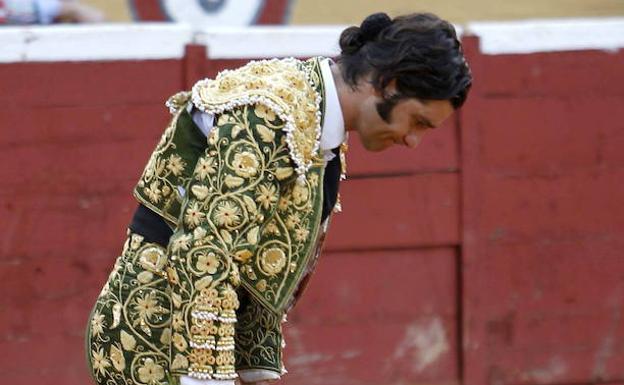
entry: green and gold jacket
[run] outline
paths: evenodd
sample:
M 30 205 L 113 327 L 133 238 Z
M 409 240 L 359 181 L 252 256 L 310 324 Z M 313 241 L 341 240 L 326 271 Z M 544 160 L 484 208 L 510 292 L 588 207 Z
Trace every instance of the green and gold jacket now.
M 322 237 L 321 208 L 323 197 L 324 164 L 319 146 L 324 107 L 324 90 L 318 58 L 305 61 L 290 59 L 251 62 L 237 70 L 221 72 L 216 78 L 199 81 L 190 92 L 177 93 L 167 103 L 174 116 L 150 159 L 134 191 L 138 201 L 165 218 L 174 231 L 169 244 L 169 252 L 187 264 L 188 270 L 195 273 L 194 282 L 198 293 L 203 284 L 198 282 L 212 270 L 207 262 L 219 257 L 237 261 L 241 283 L 262 305 L 280 315 L 287 310 L 302 279 L 310 270 L 319 251 L 319 242 Z M 215 116 L 215 126 L 206 139 L 193 124 L 188 105 Z

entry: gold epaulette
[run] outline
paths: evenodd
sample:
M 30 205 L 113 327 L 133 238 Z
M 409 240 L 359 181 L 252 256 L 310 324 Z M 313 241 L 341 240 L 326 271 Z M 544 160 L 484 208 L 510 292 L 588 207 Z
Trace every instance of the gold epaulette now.
M 226 70 L 218 74 L 215 79 L 205 79 L 196 83 L 192 90 L 192 101 L 196 108 L 207 113 L 218 114 L 243 105 L 261 104 L 273 111 L 283 121 L 287 144 L 300 182 L 305 181 L 307 172 L 319 154 L 321 127 L 321 97 L 313 85 L 309 74 L 303 68 L 300 61 L 292 58 L 254 61 L 236 70 Z M 180 95 L 177 99 L 182 99 L 187 95 Z

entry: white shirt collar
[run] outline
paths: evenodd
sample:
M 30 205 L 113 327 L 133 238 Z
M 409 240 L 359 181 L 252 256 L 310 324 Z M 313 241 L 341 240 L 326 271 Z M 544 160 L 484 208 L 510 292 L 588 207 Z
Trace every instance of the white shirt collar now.
M 325 92 L 325 110 L 324 119 L 320 141 L 320 149 L 326 151 L 331 150 L 339 146 L 345 139 L 345 131 L 344 120 L 336 87 L 332 72 L 330 66 L 330 59 L 324 59 L 320 62 L 320 66 Z

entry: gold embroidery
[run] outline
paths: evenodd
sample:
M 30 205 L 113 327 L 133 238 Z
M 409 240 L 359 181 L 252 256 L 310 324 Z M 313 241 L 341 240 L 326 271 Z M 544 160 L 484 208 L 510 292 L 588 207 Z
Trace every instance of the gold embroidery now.
M 282 271 L 286 263 L 286 256 L 283 250 L 277 247 L 273 247 L 263 251 L 260 257 L 260 266 L 262 271 L 267 275 L 272 276 L 277 274 Z
M 245 178 L 249 178 L 255 176 L 258 171 L 259 164 L 257 159 L 255 155 L 248 151 L 243 151 L 245 152 L 235 154 L 234 157 L 233 164 L 232 164 L 236 174 L 241 177 Z
M 97 374 L 102 375 L 106 375 L 108 370 L 106 369 L 110 366 L 110 362 L 105 355 L 101 347 L 97 352 L 92 350 L 92 365 Z
M 191 92 L 183 91 L 177 93 L 169 98 L 165 104 L 169 109 L 172 114 L 173 114 L 179 110 L 187 103 L 191 96 Z
M 278 313 L 286 304 L 304 271 L 316 237 L 320 221 L 322 197 L 321 183 L 324 167 L 318 155 L 317 138 L 311 138 L 307 129 L 319 109 L 318 103 L 310 103 L 310 92 L 304 97 L 310 85 L 322 89 L 322 80 L 317 74 L 318 62 L 311 61 L 302 66 L 300 62 L 286 60 L 254 63 L 235 71 L 226 71 L 215 79 L 202 81 L 194 87 L 193 101 L 196 106 L 210 112 L 227 111 L 217 118 L 218 125 L 229 125 L 230 131 L 214 130 L 213 140 L 208 142 L 217 149 L 207 151 L 215 161 L 221 176 L 214 174 L 202 180 L 203 185 L 213 187 L 212 193 L 203 188 L 198 192 L 201 200 L 213 202 L 209 214 L 216 227 L 214 232 L 233 258 L 242 265 L 242 283 L 261 303 Z M 269 164 L 265 162 L 267 150 L 274 154 L 275 145 L 288 145 L 289 157 L 295 161 L 295 169 L 289 161 L 281 161 L 268 175 L 269 179 L 262 177 Z M 296 142 L 298 151 L 311 154 L 306 175 L 308 181 L 300 179 L 298 184 L 289 183 L 295 172 L 301 176 L 301 168 L 293 155 L 293 147 L 290 142 Z M 281 78 L 261 91 L 255 88 L 257 76 Z M 279 106 L 288 104 L 292 106 L 291 115 L 280 114 Z M 234 194 L 217 195 L 220 188 L 232 189 Z M 265 223 L 266 210 L 277 208 Z M 251 127 L 255 132 L 255 138 L 250 142 L 248 133 Z M 219 151 L 219 142 L 228 145 L 226 152 Z M 253 110 L 236 108 L 253 104 Z M 297 130 L 287 130 L 290 120 Z M 286 133 L 286 142 L 276 135 Z M 289 87 L 280 87 L 281 82 L 289 83 Z M 274 240 L 281 244 L 280 248 L 270 242 Z M 249 251 L 254 246 L 258 252 Z
M 147 358 L 141 367 L 139 367 L 138 372 L 139 380 L 144 383 L 156 383 L 164 379 L 165 375 L 164 368 L 160 365 L 155 363 L 152 358 Z
M 169 365 L 168 342 L 170 338 L 169 326 L 171 322 L 170 315 L 170 298 L 162 270 L 165 264 L 164 251 L 161 246 L 144 242 L 144 237 L 130 233 L 123 250 L 122 256 L 118 258 L 103 291 L 100 293 L 90 320 L 90 332 L 87 336 L 92 373 L 98 383 L 120 383 L 129 378 L 145 379 L 150 381 L 164 378 L 166 369 Z
M 219 73 L 215 79 L 206 79 L 196 83 L 192 91 L 192 99 L 195 106 L 203 111 L 214 114 L 218 114 L 242 105 L 256 105 L 254 111 L 257 117 L 264 120 L 266 124 L 258 125 L 256 129 L 262 142 L 271 143 L 276 135 L 269 128 L 278 116 L 284 123 L 282 127 L 286 134 L 286 140 L 300 180 L 305 179 L 307 172 L 318 157 L 318 153 L 321 130 L 320 96 L 313 86 L 321 81 L 315 71 L 302 71 L 302 63 L 294 59 L 254 61 L 236 70 L 231 71 L 227 70 Z M 242 126 L 236 126 L 232 131 L 232 137 L 236 137 Z
M 221 201 L 218 205 L 215 211 L 213 218 L 217 225 L 221 227 L 232 228 L 239 224 L 240 224 L 242 211 L 233 201 Z
M 271 215 L 279 196 L 279 183 L 274 175 L 276 169 L 289 164 L 286 144 L 276 138 L 275 142 L 263 143 L 257 127 L 260 122 L 252 112 L 254 108 L 244 106 L 219 117 L 217 121 L 223 124 L 216 127 L 203 156 L 198 161 L 188 187 L 190 193 L 183 207 L 183 222 L 171 239 L 170 244 L 172 266 L 168 275 L 172 284 L 172 301 L 175 308 L 182 312 L 174 312 L 172 326 L 176 333 L 172 336 L 176 370 L 198 378 L 228 379 L 235 378 L 234 363 L 234 325 L 239 304 L 233 285 L 239 285 L 241 278 L 234 260 L 240 263 L 251 263 L 253 259 L 253 248 L 257 247 L 265 217 Z M 262 120 L 262 125 L 268 127 L 269 122 Z
M 123 353 L 120 349 L 113 345 L 110 348 L 110 352 L 109 354 L 114 368 L 118 371 L 122 372 L 125 368 L 125 359 L 123 355 Z

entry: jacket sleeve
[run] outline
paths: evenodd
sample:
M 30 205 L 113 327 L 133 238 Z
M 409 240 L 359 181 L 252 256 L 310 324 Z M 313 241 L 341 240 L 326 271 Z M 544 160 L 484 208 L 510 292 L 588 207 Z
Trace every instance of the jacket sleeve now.
M 169 257 L 168 277 L 172 287 L 173 314 L 171 344 L 171 370 L 174 375 L 188 375 L 194 378 L 224 380 L 235 378 L 234 357 L 234 331 L 236 320 L 236 310 L 239 305 L 235 289 L 240 283 L 238 265 L 253 262 L 253 257 L 263 228 L 275 211 L 281 193 L 287 184 L 294 183 L 295 177 L 284 135 L 282 121 L 261 105 L 248 105 L 235 108 L 216 117 L 216 125 L 207 138 L 208 144 L 205 152 L 199 159 L 187 188 L 176 232 L 171 237 L 168 248 Z

